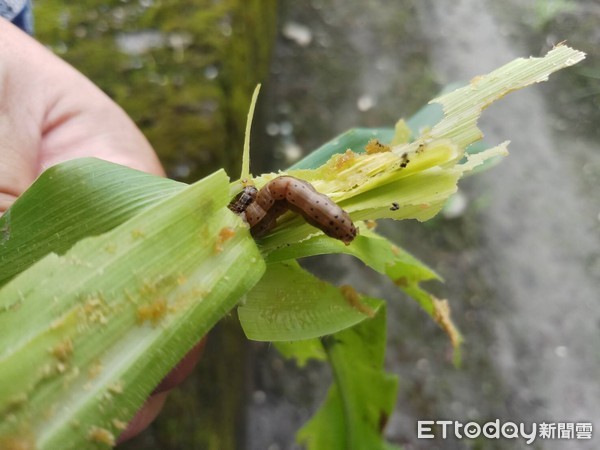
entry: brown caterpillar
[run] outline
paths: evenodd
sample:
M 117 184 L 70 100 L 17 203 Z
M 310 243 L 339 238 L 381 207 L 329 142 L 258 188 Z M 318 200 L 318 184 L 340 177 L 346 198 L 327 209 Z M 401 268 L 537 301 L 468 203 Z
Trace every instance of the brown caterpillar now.
M 290 176 L 281 176 L 270 181 L 259 191 L 252 187 L 247 187 L 229 204 L 229 209 L 239 214 L 245 214 L 245 218 L 251 228 L 251 232 L 253 236 L 259 237 L 275 226 L 277 218 L 289 210 L 298 213 L 310 224 L 320 229 L 327 235 L 348 244 L 357 236 L 357 230 L 348 214 L 324 194 L 318 193 L 310 183 Z

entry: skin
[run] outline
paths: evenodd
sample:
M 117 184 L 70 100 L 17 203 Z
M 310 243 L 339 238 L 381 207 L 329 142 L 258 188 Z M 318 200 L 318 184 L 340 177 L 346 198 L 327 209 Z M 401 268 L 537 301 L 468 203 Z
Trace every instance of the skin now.
M 60 162 L 80 157 L 93 156 L 164 177 L 164 172 L 151 146 L 129 117 L 97 87 L 77 71 L 9 22 L 0 17 L 0 214 L 10 207 L 16 198 L 47 168 Z M 120 442 L 134 436 L 148 426 L 162 408 L 168 391 L 183 380 L 191 371 L 200 357 L 204 341 L 198 344 L 160 384 L 120 437 Z

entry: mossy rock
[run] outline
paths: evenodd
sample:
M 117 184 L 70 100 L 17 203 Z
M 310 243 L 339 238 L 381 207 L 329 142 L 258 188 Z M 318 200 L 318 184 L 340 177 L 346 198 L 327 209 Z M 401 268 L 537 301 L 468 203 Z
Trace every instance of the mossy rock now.
M 170 176 L 185 181 L 191 181 L 222 167 L 232 174 L 239 170 L 244 129 L 250 97 L 256 84 L 266 78 L 271 47 L 275 33 L 277 0 L 227 0 L 216 2 L 211 0 L 131 1 L 114 0 L 107 2 L 92 0 L 69 3 L 56 0 L 39 0 L 35 4 L 36 37 L 87 76 L 124 108 L 142 130 L 158 153 Z

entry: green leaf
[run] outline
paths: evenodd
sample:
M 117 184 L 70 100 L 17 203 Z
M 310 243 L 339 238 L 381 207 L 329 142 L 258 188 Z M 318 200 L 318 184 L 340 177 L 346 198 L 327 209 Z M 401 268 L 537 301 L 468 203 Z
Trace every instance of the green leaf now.
M 297 434 L 297 441 L 306 446 L 308 450 L 373 450 L 389 448 L 382 435 L 383 429 L 394 408 L 397 390 L 398 377 L 385 373 L 383 368 L 386 337 L 386 320 L 385 307 L 381 307 L 374 319 L 364 321 L 352 328 L 322 339 L 334 376 L 335 383 L 330 389 L 324 404 L 317 413 Z
M 348 149 L 352 149 L 356 151 L 363 151 L 366 144 L 372 139 L 377 139 L 383 142 L 390 142 L 394 134 L 394 130 L 390 128 L 355 128 L 345 132 L 324 144 L 290 167 L 288 170 L 315 169 L 323 165 L 333 156 L 337 154 L 343 153 Z
M 238 307 L 238 315 L 243 329 L 249 339 L 261 341 L 289 341 L 309 339 L 330 334 L 349 327 L 373 315 L 383 302 L 373 298 L 359 296 L 349 285 L 338 288 L 315 277 L 303 269 L 294 261 L 268 265 L 264 276 L 247 295 L 244 303 Z
M 425 221 L 438 213 L 450 195 L 456 191 L 458 180 L 464 175 L 491 160 L 507 154 L 508 141 L 478 153 L 465 154 L 467 147 L 481 139 L 482 133 L 476 125 L 483 109 L 512 91 L 546 79 L 553 72 L 581 61 L 585 57 L 583 53 L 560 44 L 542 58 L 518 59 L 486 75 L 474 78 L 469 85 L 433 100 L 443 106 L 443 118 L 429 130 L 425 130 L 411 142 L 398 144 L 374 153 L 359 153 L 369 132 L 363 129 L 353 130 L 332 141 L 290 169 L 288 174 L 311 182 L 316 190 L 327 195 L 350 213 L 353 220 L 373 219 L 385 217 L 396 219 L 414 218 Z M 314 234 L 314 230 L 289 215 L 283 217 L 276 228 L 260 242 L 264 252 L 268 252 L 292 242 L 300 241 Z M 261 187 L 279 174 L 265 174 L 255 179 L 256 186 Z M 392 139 L 393 131 L 376 130 L 371 132 Z M 351 147 L 352 151 L 340 154 L 344 147 Z M 356 138 L 357 148 L 352 146 L 351 140 Z
M 403 291 L 418 302 L 421 307 L 435 320 L 450 337 L 455 353 L 455 363 L 460 363 L 460 346 L 462 338 L 458 330 L 452 322 L 448 305 L 444 300 L 439 300 L 420 287 L 421 282 L 441 279 L 434 271 L 405 251 L 394 244 L 384 237 L 367 228 L 366 224 L 360 224 L 360 235 L 349 245 L 345 245 L 339 241 L 330 239 L 324 236 L 314 236 L 304 241 L 274 250 L 266 256 L 267 263 L 272 264 L 294 258 L 301 258 L 315 255 L 341 253 L 352 255 L 359 259 L 368 266 L 392 280 Z
M 11 208 L 0 219 L 0 286 L 50 252 L 61 254 L 82 238 L 103 233 L 122 223 L 141 211 L 182 190 L 186 185 L 175 181 L 151 175 L 94 158 L 83 158 L 62 163 L 46 170 L 26 192 L 18 198 Z
M 237 301 L 263 274 L 265 265 L 246 227 L 239 218 L 226 208 L 229 198 L 228 177 L 220 171 L 143 211 L 110 232 L 80 241 L 62 256 L 50 254 L 13 279 L 0 290 L 0 399 L 0 448 L 10 448 L 17 442 L 26 442 L 27 448 L 50 449 L 106 448 L 111 446 L 123 427 L 166 373 Z
M 240 181 L 249 180 L 251 176 L 250 173 L 250 138 L 252 122 L 254 115 L 257 100 L 261 85 L 259 83 L 255 88 L 252 96 L 247 117 L 244 139 L 243 151 L 242 156 L 242 166 L 241 170 Z
M 86 159 L 50 168 L 0 220 L 0 284 L 0 353 L 0 448 L 69 449 L 107 447 L 158 381 L 198 339 L 254 285 L 266 269 L 263 257 L 272 258 L 287 244 L 299 245 L 291 259 L 319 247 L 310 238 L 320 233 L 289 213 L 259 244 L 261 254 L 241 220 L 225 208 L 238 184 L 230 185 L 221 171 L 191 187 Z M 411 143 L 405 126 L 400 126 L 394 144 L 380 153 L 358 153 L 373 136 L 384 142 L 394 137 L 394 130 L 354 130 L 296 167 L 290 174 L 307 180 L 350 212 L 353 220 L 383 217 L 428 219 L 438 212 L 463 175 L 506 153 L 506 144 L 466 156 L 467 148 L 482 137 L 476 122 L 485 107 L 513 90 L 547 79 L 548 74 L 582 60 L 583 53 L 560 45 L 543 58 L 515 61 L 433 101 L 443 106 L 443 117 L 433 127 L 415 132 Z M 281 276 L 262 280 L 260 287 L 270 298 L 247 303 L 250 320 L 243 319 L 257 337 L 271 334 L 270 338 L 299 339 L 329 333 L 358 322 L 356 327 L 324 340 L 326 353 L 334 369 L 336 384 L 323 413 L 338 440 L 327 441 L 323 418 L 304 429 L 310 448 L 384 448 L 378 426 L 393 401 L 384 393 L 394 391 L 395 382 L 381 374 L 382 344 L 368 324 L 384 329 L 380 313 L 375 320 L 363 320 L 367 310 L 354 292 L 320 284 L 293 264 L 274 261 L 271 269 L 306 284 L 308 288 L 286 286 Z M 381 242 L 364 232 L 353 251 L 419 301 L 445 330 L 453 330 L 447 302 L 433 298 L 419 287 L 419 281 L 433 275 L 408 258 L 391 258 Z M 327 302 L 315 302 L 319 296 L 336 298 L 342 319 L 326 314 Z M 322 356 L 312 342 L 288 351 L 307 357 Z M 253 180 L 259 188 L 278 174 L 266 174 Z M 289 302 L 281 304 L 283 288 L 293 291 Z M 375 310 L 379 303 L 365 298 L 365 304 Z M 365 255 L 383 250 L 381 258 Z
M 399 219 L 414 218 L 422 221 L 429 219 L 439 212 L 448 198 L 457 190 L 457 182 L 464 173 L 471 170 L 490 158 L 505 153 L 504 145 L 471 156 L 466 163 L 447 167 L 446 164 L 462 156 L 462 152 L 450 140 L 438 140 L 426 145 L 417 146 L 398 155 L 395 150 L 382 153 L 355 155 L 340 155 L 331 159 L 326 165 L 314 170 L 290 171 L 289 174 L 311 182 L 319 192 L 326 193 L 348 212 L 354 220 L 385 218 Z M 301 241 L 316 233 L 315 229 L 306 224 L 296 216 L 289 214 L 281 218 L 277 227 L 259 242 L 264 253 L 268 253 L 293 242 Z M 257 187 L 273 178 L 275 174 L 261 177 L 257 182 Z
M 463 148 L 481 139 L 483 135 L 477 126 L 477 121 L 484 109 L 510 92 L 547 80 L 549 75 L 563 68 L 571 66 L 586 58 L 584 53 L 573 49 L 565 45 L 559 44 L 542 57 L 534 58 L 518 58 L 487 74 L 473 78 L 470 83 L 466 86 L 443 95 L 429 102 L 442 105 L 444 113 L 443 119 L 433 127 L 428 134 L 432 137 L 438 139 L 448 138 Z
M 394 142 L 395 129 L 390 128 L 353 128 L 337 136 L 313 151 L 290 167 L 288 170 L 309 169 L 315 169 L 323 165 L 334 155 L 344 153 L 348 148 L 358 153 L 363 153 L 365 147 L 371 140 L 376 139 L 382 143 L 394 145 L 401 142 Z M 443 110 L 439 104 L 430 103 L 425 105 L 406 121 L 405 125 L 413 137 L 421 135 L 423 131 L 431 128 L 435 125 L 444 117 Z M 444 94 L 460 87 L 459 84 L 454 83 L 444 88 Z M 484 150 L 488 146 L 483 145 L 472 148 L 476 152 Z M 415 139 L 409 139 L 400 143 L 410 142 Z
M 274 347 L 287 359 L 295 359 L 298 366 L 301 367 L 305 366 L 309 360 L 314 360 L 323 361 L 327 359 L 327 356 L 319 338 L 304 340 L 296 341 L 278 341 L 273 343 Z
M 438 121 L 431 129 L 422 129 L 413 142 L 405 143 L 401 135 L 406 134 L 404 125 L 400 125 L 396 138 L 399 144 L 370 153 L 359 153 L 367 140 L 376 137 L 390 142 L 394 135 L 393 130 L 352 130 L 328 143 L 289 170 L 288 174 L 310 181 L 318 191 L 327 194 L 349 212 L 354 221 L 381 218 L 428 220 L 439 212 L 447 200 L 457 189 L 458 180 L 465 174 L 508 153 L 506 142 L 492 148 L 467 154 L 465 149 L 483 137 L 476 124 L 483 110 L 493 102 L 512 91 L 546 79 L 552 72 L 576 63 L 584 58 L 584 54 L 565 46 L 558 46 L 543 57 L 516 60 L 487 75 L 473 79 L 469 85 L 446 94 L 430 102 L 442 106 L 444 116 L 440 118 L 434 106 L 423 111 L 419 119 L 421 127 L 427 120 Z M 338 243 L 332 243 L 325 251 L 351 253 L 354 248 L 358 249 L 355 255 L 394 280 L 398 286 L 418 301 L 421 305 L 449 335 L 456 350 L 463 340 L 452 322 L 447 301 L 437 299 L 422 289 L 402 265 L 381 268 L 381 262 L 367 254 L 375 254 L 374 250 L 358 251 L 372 241 L 358 237 L 346 250 Z M 321 234 L 296 216 L 288 214 L 279 221 L 277 227 L 260 241 L 261 251 L 270 261 L 285 260 L 314 252 L 314 237 Z M 267 174 L 255 180 L 259 187 L 280 174 Z M 457 350 L 454 361 L 459 361 L 461 355 Z M 355 150 L 342 153 L 348 146 Z
M 423 281 L 435 279 L 440 280 L 439 276 L 431 269 L 404 250 L 391 243 L 388 239 L 368 229 L 366 225 L 360 224 L 360 235 L 348 246 L 339 241 L 330 239 L 324 236 L 315 236 L 303 242 L 291 244 L 276 250 L 266 256 L 268 264 L 289 260 L 291 258 L 300 258 L 323 254 L 343 253 L 352 255 L 359 259 L 371 268 L 388 277 L 402 287 L 418 284 Z M 420 305 L 427 311 L 431 313 L 433 309 L 427 304 Z

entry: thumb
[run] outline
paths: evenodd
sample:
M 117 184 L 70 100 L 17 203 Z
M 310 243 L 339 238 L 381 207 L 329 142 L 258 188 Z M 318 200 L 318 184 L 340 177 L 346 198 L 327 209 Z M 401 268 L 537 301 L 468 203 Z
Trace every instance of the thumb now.
M 77 71 L 13 25 L 2 19 L 0 23 L 0 212 L 6 209 L 35 179 L 45 169 L 60 162 L 78 157 L 93 156 L 159 175 L 165 174 L 151 146 L 129 117 L 97 87 Z

